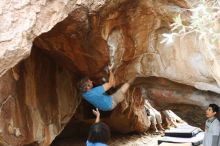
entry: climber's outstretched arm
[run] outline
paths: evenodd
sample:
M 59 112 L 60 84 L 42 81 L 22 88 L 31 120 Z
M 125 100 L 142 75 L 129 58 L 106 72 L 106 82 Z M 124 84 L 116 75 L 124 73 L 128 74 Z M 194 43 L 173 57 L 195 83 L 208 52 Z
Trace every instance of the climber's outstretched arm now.
M 112 71 L 110 71 L 109 80 L 107 83 L 103 84 L 103 87 L 105 91 L 109 90 L 111 87 L 115 86 L 115 79 L 113 74 Z

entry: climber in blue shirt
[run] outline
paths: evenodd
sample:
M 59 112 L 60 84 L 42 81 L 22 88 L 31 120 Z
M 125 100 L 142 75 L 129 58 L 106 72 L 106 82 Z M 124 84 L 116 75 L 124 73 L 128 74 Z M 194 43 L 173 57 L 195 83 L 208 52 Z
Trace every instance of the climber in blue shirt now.
M 128 82 L 123 84 L 120 89 L 113 94 L 111 95 L 106 95 L 105 92 L 115 85 L 115 80 L 112 71 L 110 71 L 109 80 L 108 82 L 103 84 L 103 85 L 96 87 L 93 88 L 93 83 L 89 78 L 85 78 L 81 80 L 78 84 L 78 86 L 82 93 L 83 98 L 93 105 L 94 106 L 103 111 L 109 111 L 115 108 L 118 104 L 119 103 L 125 99 L 125 94 L 128 89 L 129 88 L 131 83 L 133 82 L 135 78 L 130 79 Z

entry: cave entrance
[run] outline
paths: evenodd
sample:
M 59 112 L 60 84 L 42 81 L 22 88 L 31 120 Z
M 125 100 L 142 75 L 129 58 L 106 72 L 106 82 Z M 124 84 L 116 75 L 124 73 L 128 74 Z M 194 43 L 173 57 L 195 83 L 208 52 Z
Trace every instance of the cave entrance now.
M 95 117 L 92 113 L 92 109 L 96 109 L 92 105 L 81 99 L 81 96 L 76 86 L 77 82 L 81 77 L 81 75 L 76 68 L 71 68 L 71 64 L 68 64 L 69 60 L 65 60 L 67 59 L 61 55 L 33 46 L 32 51 L 30 57 L 20 63 L 17 67 L 20 71 L 20 79 L 18 85 L 18 95 L 22 102 L 24 102 L 29 99 L 31 104 L 33 104 L 26 108 L 31 112 L 26 114 L 29 116 L 36 116 L 38 118 L 34 121 L 30 122 L 31 123 L 30 128 L 31 126 L 34 134 L 38 130 L 33 128 L 35 128 L 42 124 L 43 129 L 38 129 L 41 134 L 46 136 L 45 139 L 48 140 L 53 136 L 56 137 L 55 144 L 61 139 L 66 139 L 70 138 L 75 140 L 73 141 L 85 142 L 88 133 L 88 129 L 95 120 Z M 107 118 L 110 116 L 111 112 L 101 112 L 103 118 Z M 46 133 L 44 129 L 51 128 L 50 133 Z
M 95 121 L 91 111 L 93 107 L 82 100 L 76 88 L 77 80 L 83 76 L 88 76 L 96 81 L 97 84 L 102 83 L 102 77 L 106 78 L 107 74 L 104 69 L 107 65 L 109 61 L 109 55 L 106 42 L 101 38 L 100 29 L 95 27 L 97 22 L 96 16 L 88 16 L 86 10 L 82 8 L 71 14 L 63 21 L 59 23 L 50 31 L 40 36 L 35 39 L 31 57 L 33 61 L 28 61 L 34 64 L 33 72 L 37 75 L 33 78 L 39 80 L 36 82 L 37 86 L 37 94 L 42 100 L 37 101 L 43 103 L 43 106 L 39 106 L 44 122 L 48 124 L 53 123 L 58 126 L 57 131 L 53 136 L 57 136 L 52 146 L 58 144 L 60 139 L 74 139 L 72 142 L 79 140 L 79 142 L 85 142 L 90 125 Z M 173 95 L 172 99 L 167 101 L 172 103 L 174 101 L 178 98 L 180 99 L 188 96 L 196 90 L 190 87 L 178 84 L 175 83 L 162 78 L 152 77 L 147 78 L 140 78 L 139 86 L 143 86 L 147 90 L 148 96 L 157 103 L 155 105 L 163 109 L 165 105 L 169 105 L 169 103 L 165 102 L 161 105 L 161 101 L 165 101 L 171 95 Z M 119 120 L 114 121 L 116 127 L 123 131 L 124 129 L 119 128 L 129 127 L 131 123 L 135 123 L 135 128 L 141 131 L 143 128 L 144 122 L 141 121 L 141 114 L 135 112 L 142 110 L 142 98 L 136 98 L 131 102 L 134 102 L 133 106 L 130 113 L 126 113 L 125 115 L 131 115 L 131 118 L 126 121 L 121 120 L 119 112 L 115 117 L 119 116 Z M 111 113 L 101 113 L 107 118 L 109 117 Z M 80 12 L 84 21 L 79 17 L 74 16 Z M 132 120 L 138 120 L 137 124 Z M 62 131 L 58 136 L 56 135 L 61 131 Z
M 80 146 L 85 145 L 90 127 L 95 121 L 95 117 L 92 112 L 92 109 L 96 108 L 85 101 L 83 99 L 76 111 L 76 112 L 68 123 L 59 135 L 56 137 L 51 145 L 52 146 L 61 146 L 65 145 L 72 146 Z M 104 112 L 100 111 L 102 119 L 103 120 L 108 119 L 111 113 L 112 112 Z

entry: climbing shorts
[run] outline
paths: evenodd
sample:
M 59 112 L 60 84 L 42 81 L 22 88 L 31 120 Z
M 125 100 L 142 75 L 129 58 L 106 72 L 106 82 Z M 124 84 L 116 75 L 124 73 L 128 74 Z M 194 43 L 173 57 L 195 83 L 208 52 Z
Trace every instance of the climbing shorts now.
M 112 95 L 112 109 L 114 109 L 119 103 L 125 99 L 125 96 L 121 90 L 120 88 L 118 91 L 117 91 L 113 94 Z

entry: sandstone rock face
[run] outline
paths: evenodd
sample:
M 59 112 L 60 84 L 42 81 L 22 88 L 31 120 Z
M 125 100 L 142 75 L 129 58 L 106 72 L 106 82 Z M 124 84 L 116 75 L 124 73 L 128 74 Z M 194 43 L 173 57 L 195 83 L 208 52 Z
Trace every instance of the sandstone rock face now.
M 220 74 L 218 56 L 220 50 L 208 50 L 202 43 L 198 43 L 198 37 L 194 34 L 190 34 L 182 38 L 175 38 L 174 43 L 166 44 L 161 44 L 162 34 L 171 31 L 169 26 L 172 22 L 172 18 L 184 8 L 188 7 L 195 1 L 189 0 L 123 0 L 119 1 L 109 0 L 60 0 L 56 1 L 42 0 L 29 0 L 13 1 L 5 0 L 0 2 L 0 77 L 0 121 L 0 137 L 2 145 L 21 145 L 35 142 L 45 146 L 50 144 L 54 137 L 58 135 L 73 115 L 80 102 L 81 98 L 76 91 L 76 77 L 89 76 L 98 84 L 107 77 L 106 66 L 113 63 L 117 86 L 134 76 L 140 77 L 134 87 L 139 86 L 143 91 L 133 98 L 129 97 L 114 110 L 107 121 L 112 128 L 123 133 L 134 131 L 143 132 L 149 128 L 149 121 L 145 115 L 143 108 L 143 97 L 152 99 L 158 109 L 165 109 L 174 104 L 196 105 L 202 108 L 213 102 L 219 103 L 218 93 L 220 93 Z M 26 60 L 11 70 L 13 66 L 30 54 L 32 43 L 34 49 L 32 55 Z M 170 86 L 169 81 L 164 81 L 161 77 L 177 82 L 189 85 L 192 87 L 176 84 Z M 200 91 L 194 89 L 208 90 L 216 93 Z M 151 76 L 159 77 L 151 79 Z
M 115 131 L 123 133 L 127 133 L 136 131 L 137 132 L 145 132 L 149 129 L 151 122 L 150 124 L 150 120 L 145 111 L 144 106 L 144 96 L 143 96 L 141 91 L 140 88 L 134 88 L 129 90 L 126 99 L 118 106 L 116 108 L 111 114 L 111 116 L 106 121 L 113 131 Z
M 118 79 L 126 78 L 127 79 L 135 75 L 144 77 L 149 76 L 154 76 L 167 78 L 171 80 L 193 86 L 199 89 L 212 91 L 220 94 L 219 81 L 219 75 L 218 50 L 210 50 L 206 48 L 204 44 L 198 41 L 198 37 L 194 34 L 187 35 L 183 38 L 175 38 L 174 43 L 166 44 L 161 44 L 162 36 L 163 33 L 168 32 L 167 25 L 172 17 L 177 12 L 181 10 L 181 8 L 172 5 L 168 3 L 163 3 L 156 1 L 147 3 L 142 1 L 138 3 L 137 9 L 127 8 L 127 25 L 129 34 L 123 30 L 123 26 L 113 30 L 106 34 L 104 38 L 107 38 L 108 43 L 114 55 L 113 60 L 117 68 L 117 75 L 120 74 Z M 126 18 L 124 17 L 120 17 L 119 19 Z M 129 41 L 125 41 L 126 37 Z
M 142 91 L 142 96 L 150 101 L 151 101 L 152 105 L 159 111 L 171 109 L 183 119 L 190 124 L 204 128 L 204 122 L 206 119 L 205 115 L 205 111 L 209 104 L 214 103 L 218 104 L 220 101 L 219 94 L 214 93 L 212 92 L 202 91 L 187 85 L 182 84 L 173 82 L 164 78 L 150 77 L 148 78 L 141 78 L 137 79 L 136 84 L 136 86 L 140 86 Z
M 31 57 L 24 61 L 12 70 L 8 71 L 5 75 L 1 77 L 0 84 L 0 94 L 1 98 L 0 117 L 1 138 L 0 145 L 20 145 L 29 144 L 35 142 L 44 146 L 49 145 L 52 141 L 60 132 L 71 118 L 75 111 L 81 100 L 77 94 L 75 86 L 75 80 L 72 74 L 67 70 L 57 65 L 42 53 L 33 51 Z
M 87 10 L 82 7 L 72 12 L 67 19 L 57 25 L 49 32 L 40 36 L 35 41 L 35 45 L 41 48 L 49 50 L 58 54 L 62 54 L 62 57 L 68 58 L 69 64 L 72 63 L 72 67 L 82 74 L 98 79 L 105 75 L 103 68 L 110 63 L 114 63 L 118 82 L 122 82 L 135 75 L 143 77 L 154 76 L 167 78 L 171 80 L 193 86 L 202 90 L 209 90 L 220 94 L 219 82 L 219 76 L 218 50 L 208 50 L 202 43 L 198 43 L 198 37 L 194 34 L 187 35 L 183 38 L 176 38 L 172 44 L 161 44 L 162 34 L 169 31 L 169 25 L 172 21 L 173 17 L 180 12 L 183 7 L 187 7 L 190 1 L 172 1 L 166 2 L 158 0 L 159 1 L 128 1 L 116 6 L 112 5 L 105 6 L 98 12 L 87 16 Z
M 20 1 L 15 0 L 9 1 L 11 0 L 4 0 L 0 2 L 0 64 L 0 76 L 2 76 L 5 72 L 16 64 L 21 60 L 29 55 L 31 50 L 32 44 L 34 38 L 42 33 L 49 31 L 55 24 L 61 21 L 66 17 L 67 17 L 68 13 L 75 9 L 79 6 L 82 6 L 88 9 L 88 12 L 93 12 L 100 8 L 105 2 L 105 0 L 95 0 L 91 1 L 81 0 L 59 0 L 55 1 L 45 0 L 18 0 Z

